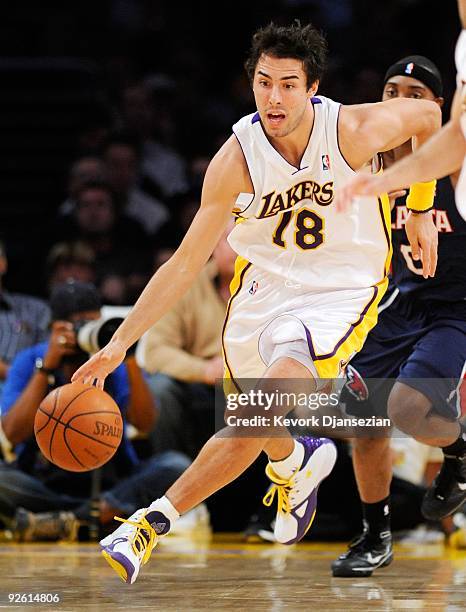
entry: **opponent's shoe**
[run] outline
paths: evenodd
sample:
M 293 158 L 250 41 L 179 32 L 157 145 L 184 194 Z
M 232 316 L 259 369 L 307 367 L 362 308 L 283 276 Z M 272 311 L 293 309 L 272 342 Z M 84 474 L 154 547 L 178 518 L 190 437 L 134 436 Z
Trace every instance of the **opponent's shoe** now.
M 278 507 L 274 530 L 275 540 L 283 544 L 292 544 L 301 540 L 311 526 L 315 515 L 317 503 L 317 493 L 319 485 L 330 473 L 336 461 L 337 454 L 335 444 L 327 438 L 315 438 L 302 436 L 296 440 L 304 446 L 305 452 L 301 467 L 294 472 L 290 479 L 282 479 L 273 472 L 273 465 L 269 463 L 266 468 L 266 473 L 272 484 L 262 502 L 267 506 L 271 505 L 276 494 L 278 499 Z
M 160 535 L 165 535 L 170 527 L 170 521 L 162 513 L 152 511 L 148 514 L 146 507 L 138 510 L 126 520 L 115 516 L 115 519 L 124 523 L 112 533 L 100 541 L 103 556 L 109 564 L 123 581 L 129 584 L 133 584 L 137 578 L 141 565 L 147 563 Z M 145 517 L 150 514 L 151 523 Z
M 59 511 L 39 513 L 32 513 L 19 506 L 16 511 L 12 530 L 16 539 L 23 542 L 57 540 L 77 541 L 79 522 L 76 517 L 72 512 Z
M 466 456 L 460 457 L 445 455 L 444 461 L 438 474 L 427 491 L 422 502 L 421 509 L 423 516 L 430 520 L 440 520 L 452 514 L 462 506 L 466 501 Z
M 388 566 L 393 561 L 392 541 L 390 532 L 385 532 L 384 537 L 373 537 L 366 531 L 349 545 L 348 551 L 343 554 L 331 564 L 332 572 L 333 577 L 367 577 L 371 576 L 374 570 L 379 568 Z

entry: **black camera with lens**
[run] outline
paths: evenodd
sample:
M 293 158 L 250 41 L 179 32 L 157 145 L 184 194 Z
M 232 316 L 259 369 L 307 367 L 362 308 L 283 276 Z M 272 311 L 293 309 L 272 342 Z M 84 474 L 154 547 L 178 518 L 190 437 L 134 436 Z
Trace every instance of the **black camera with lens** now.
M 96 353 L 108 343 L 124 319 L 121 317 L 113 317 L 111 318 L 101 318 L 94 320 L 82 320 L 74 322 L 73 326 L 79 348 L 83 351 L 90 354 Z M 128 353 L 134 353 L 136 344 L 131 347 Z

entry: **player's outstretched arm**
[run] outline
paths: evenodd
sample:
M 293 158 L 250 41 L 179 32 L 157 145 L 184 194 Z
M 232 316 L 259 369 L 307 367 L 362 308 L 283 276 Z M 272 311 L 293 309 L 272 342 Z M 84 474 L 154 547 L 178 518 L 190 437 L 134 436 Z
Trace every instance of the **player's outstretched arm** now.
M 404 158 L 392 166 L 382 177 L 382 186 L 389 189 L 408 186 L 416 182 L 424 182 L 450 175 L 461 168 L 466 152 L 466 142 L 460 124 L 460 108 L 461 100 L 459 91 L 457 90 L 453 103 L 450 121 L 437 133 L 411 155 Z
M 357 169 L 367 162 L 377 152 L 390 150 L 411 139 L 415 147 L 427 142 L 441 127 L 441 113 L 438 105 L 430 101 L 399 98 L 379 103 L 342 108 L 342 124 L 339 130 L 343 154 L 352 166 Z M 422 259 L 424 277 L 434 276 L 437 260 L 437 232 L 429 215 L 411 215 L 407 235 L 414 254 Z M 390 170 L 380 175 L 372 175 L 365 173 L 359 173 L 342 188 L 337 191 L 334 203 L 337 211 L 342 212 L 350 208 L 354 196 L 375 196 L 408 186 L 411 183 L 395 184 L 391 185 L 386 182 L 386 177 Z M 422 202 L 433 201 L 433 184 L 427 198 L 423 195 Z
M 434 102 L 427 100 L 420 100 L 404 98 L 397 98 L 381 102 L 369 104 L 343 106 L 340 113 L 339 132 L 340 147 L 344 156 L 352 168 L 359 170 L 378 153 L 391 150 L 412 139 L 414 148 L 424 144 L 441 126 L 441 112 L 439 106 Z M 399 185 L 395 187 L 404 187 L 405 185 Z
M 235 137 L 231 137 L 214 157 L 206 173 L 202 194 L 201 206 L 181 244 L 170 260 L 160 267 L 150 280 L 132 309 L 107 345 L 77 370 L 73 377 L 73 381 L 80 380 L 87 384 L 94 384 L 102 388 L 107 375 L 122 362 L 129 347 L 173 306 L 176 301 L 187 291 L 207 261 L 221 236 L 231 215 L 231 211 L 239 192 L 251 190 L 243 155 Z
M 378 103 L 342 107 L 339 129 L 339 136 L 342 153 L 352 167 L 357 171 L 361 168 L 378 153 L 390 150 L 411 139 L 415 147 L 427 142 L 441 127 L 441 111 L 437 104 L 430 101 L 398 98 Z M 334 202 L 337 212 L 343 212 L 348 210 L 355 196 L 376 196 L 405 188 L 417 180 L 406 181 L 390 180 L 391 170 L 412 157 L 408 156 L 384 173 L 377 175 L 359 172 L 343 187 L 337 190 Z
M 459 121 L 460 111 L 460 96 L 458 90 L 453 103 L 451 119 L 443 128 L 435 133 L 435 127 L 440 120 L 440 111 L 435 103 L 424 100 L 416 100 L 400 99 L 387 101 L 373 105 L 363 105 L 358 108 L 376 107 L 385 106 L 381 117 L 379 112 L 380 108 L 376 108 L 377 113 L 369 118 L 363 133 L 367 133 L 367 124 L 376 130 L 372 122 L 373 116 L 379 116 L 381 120 L 390 124 L 381 135 L 373 139 L 381 146 L 380 151 L 391 149 L 386 143 L 394 140 L 393 131 L 399 131 L 405 141 L 414 136 L 415 132 L 406 138 L 406 128 L 413 129 L 422 127 L 422 116 L 420 123 L 411 111 L 420 112 L 419 104 L 430 107 L 429 112 L 433 114 L 426 124 L 428 129 L 416 137 L 415 142 L 419 147 L 410 155 L 397 162 L 381 175 L 358 174 L 336 194 L 335 205 L 340 212 L 346 210 L 351 204 L 352 198 L 356 196 L 374 196 L 405 188 L 417 182 L 424 182 L 452 174 L 461 167 L 466 151 L 466 144 Z M 386 112 L 387 108 L 394 110 L 397 103 L 397 113 L 391 121 Z M 432 129 L 428 128 L 429 122 Z

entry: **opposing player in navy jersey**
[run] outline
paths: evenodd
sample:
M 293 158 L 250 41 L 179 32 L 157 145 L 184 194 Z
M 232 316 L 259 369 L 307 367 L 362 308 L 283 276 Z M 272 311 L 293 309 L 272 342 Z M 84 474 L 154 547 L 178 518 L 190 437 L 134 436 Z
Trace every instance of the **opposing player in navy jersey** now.
M 438 181 L 434 210 L 422 214 L 431 215 L 439 233 L 437 276 L 425 279 L 418 261 L 414 259 L 404 229 L 407 211 L 405 198 L 397 198 L 392 211 L 392 231 L 393 253 L 391 282 L 385 298 L 379 309 L 379 322 L 369 335 L 362 351 L 350 363 L 345 393 L 346 409 L 350 414 L 367 415 L 387 411 L 399 428 L 421 441 L 444 448 L 445 460 L 441 472 L 424 499 L 422 510 L 426 518 L 439 519 L 453 512 L 466 500 L 466 443 L 455 432 L 459 410 L 457 388 L 464 374 L 466 356 L 466 223 L 460 215 L 455 204 L 454 189 L 460 172 Z M 375 568 L 387 566 L 392 560 L 389 489 L 392 471 L 389 437 L 362 437 L 354 440 L 353 460 L 363 510 L 364 532 L 332 566 L 333 576 L 370 576 Z M 431 99 L 442 105 L 442 80 L 437 67 L 424 56 L 409 56 L 394 64 L 386 73 L 382 99 L 409 97 Z M 382 155 L 384 168 L 411 152 L 404 145 Z

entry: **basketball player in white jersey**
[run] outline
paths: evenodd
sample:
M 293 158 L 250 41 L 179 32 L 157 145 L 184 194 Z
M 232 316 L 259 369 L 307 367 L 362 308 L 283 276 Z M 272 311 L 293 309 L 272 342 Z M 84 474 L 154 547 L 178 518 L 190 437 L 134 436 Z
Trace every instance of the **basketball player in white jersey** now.
M 358 174 L 336 195 L 335 206 L 339 211 L 347 211 L 354 197 L 375 195 L 407 186 L 416 182 L 422 182 L 451 175 L 461 169 L 461 173 L 455 191 L 457 208 L 462 216 L 466 220 L 466 166 L 465 162 L 466 148 L 466 0 L 458 0 L 458 6 L 462 29 L 457 42 L 455 53 L 455 59 L 457 74 L 457 87 L 452 106 L 450 121 L 427 143 L 418 149 L 411 155 L 406 157 L 380 176 L 365 176 Z
M 366 168 L 377 152 L 390 150 L 413 137 L 422 144 L 440 127 L 441 117 L 437 104 L 424 100 L 398 99 L 376 104 L 343 106 L 316 94 L 325 61 L 326 45 L 320 33 L 310 25 L 302 27 L 298 22 L 288 27 L 268 26 L 255 34 L 247 66 L 258 111 L 240 120 L 233 128 L 234 133 L 214 157 L 205 176 L 201 207 L 177 252 L 158 270 L 109 344 L 96 354 L 76 373 L 74 380 L 102 387 L 106 376 L 124 359 L 127 349 L 185 293 L 210 256 L 233 211 L 239 220 L 230 236 L 230 243 L 239 254 L 224 332 L 225 375 L 239 391 L 243 378 L 258 378 L 258 388 L 290 393 L 296 390 L 293 380 L 307 381 L 312 390 L 318 389 L 319 379 L 337 377 L 376 322 L 378 304 L 386 288 L 391 251 L 389 197 L 359 199 L 353 211 L 338 215 L 333 204 L 334 191 L 353 177 L 356 169 Z M 248 427 L 245 420 L 239 426 L 229 425 L 206 443 L 196 460 L 163 497 L 135 513 L 101 543 L 103 556 L 124 581 L 133 583 L 160 536 L 165 535 L 181 515 L 239 476 L 264 450 L 270 459 L 266 472 L 272 483 L 267 503 L 277 494 L 278 502 L 275 536 L 279 542 L 290 544 L 300 540 L 310 526 L 315 513 L 317 488 L 333 467 L 337 452 L 329 439 L 292 438 L 286 427 Z M 422 214 L 407 220 L 416 244 L 421 241 L 424 254 L 424 275 L 434 275 L 435 255 L 430 253 L 429 235 L 426 240 Z M 274 403 L 267 412 L 273 423 L 290 411 L 290 407 Z M 250 404 L 241 410 L 241 417 L 265 415 Z

